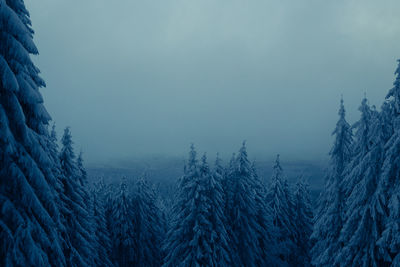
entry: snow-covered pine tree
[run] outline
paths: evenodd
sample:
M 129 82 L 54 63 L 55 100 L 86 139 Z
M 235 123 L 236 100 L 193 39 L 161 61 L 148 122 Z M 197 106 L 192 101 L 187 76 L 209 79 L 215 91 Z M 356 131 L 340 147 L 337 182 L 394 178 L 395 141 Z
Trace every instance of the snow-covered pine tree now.
M 232 231 L 232 222 L 231 218 L 233 218 L 233 182 L 235 174 L 236 155 L 233 153 L 228 166 L 225 168 L 224 173 L 222 184 L 223 189 L 224 193 L 224 214 L 226 219 L 225 228 L 228 234 L 229 242 L 229 252 L 232 262 L 238 262 L 236 253 L 235 242 L 233 242 L 234 238 L 235 238 Z
M 351 127 L 347 122 L 345 118 L 345 110 L 342 97 L 340 104 L 339 115 L 339 119 L 333 132 L 335 139 L 333 147 L 330 153 L 330 166 L 326 178 L 324 191 L 320 194 L 319 207 L 315 217 L 313 232 L 311 239 L 313 243 L 313 247 L 311 251 L 312 255 L 312 264 L 319 266 L 333 266 L 336 255 L 341 246 L 338 241 L 341 229 L 343 225 L 342 219 L 343 217 L 343 200 L 341 184 L 343 177 L 343 171 L 350 161 L 352 156 L 352 152 L 351 148 L 353 139 Z
M 174 216 L 171 229 L 169 231 L 165 250 L 167 254 L 163 266 L 212 266 L 211 249 L 210 245 L 211 227 L 209 220 L 209 212 L 210 204 L 207 198 L 207 177 L 210 173 L 204 158 L 200 170 L 196 157 L 196 152 L 192 144 L 188 160 L 183 177 L 179 180 L 179 188 L 177 200 L 174 207 Z
M 49 143 L 48 147 L 49 147 L 50 156 L 52 159 L 52 160 L 54 163 L 52 167 L 53 169 L 53 171 L 58 179 L 59 183 L 61 183 L 60 177 L 61 177 L 61 168 L 59 156 L 59 149 L 57 136 L 55 123 L 53 123 L 50 134 Z M 61 184 L 59 185 L 62 186 Z
M 267 202 L 271 210 L 271 215 L 273 224 L 277 231 L 276 236 L 276 243 L 277 255 L 281 262 L 280 266 L 290 266 L 292 263 L 292 256 L 294 256 L 295 248 L 295 244 L 294 237 L 295 233 L 293 213 L 294 203 L 289 191 L 289 187 L 286 179 L 283 173 L 283 170 L 280 163 L 279 154 L 277 156 L 274 167 L 269 190 L 267 196 Z
M 234 253 L 232 261 L 233 266 L 257 266 L 257 263 L 261 261 L 262 254 L 258 245 L 258 233 L 259 227 L 257 219 L 257 206 L 255 192 L 255 187 L 252 167 L 248 159 L 245 142 L 243 144 L 235 160 L 233 177 L 230 178 L 232 187 L 230 204 L 228 218 L 230 220 L 231 242 L 233 245 Z
M 132 205 L 134 216 L 133 220 L 134 224 L 136 247 L 135 259 L 134 266 L 152 267 L 161 266 L 162 260 L 162 252 L 161 247 L 162 239 L 164 235 L 162 221 L 160 217 L 160 212 L 156 204 L 156 197 L 153 189 L 145 177 L 141 177 L 137 183 L 134 194 Z
M 30 57 L 39 53 L 33 41 L 33 32 L 29 15 L 22 0 L 0 0 L 0 167 L 0 266 L 62 266 L 66 264 L 62 249 L 62 238 L 57 230 L 61 228 L 57 197 L 57 178 L 53 172 L 53 162 L 49 150 L 49 135 L 47 127 L 50 117 L 43 105 L 43 99 L 39 91 L 40 87 L 45 86 L 44 82 L 39 76 L 39 71 L 33 63 Z
M 94 265 L 101 267 L 109 267 L 114 265 L 111 262 L 111 244 L 110 233 L 108 232 L 105 215 L 105 194 L 106 186 L 102 179 L 94 184 L 91 193 L 92 207 L 92 211 L 94 234 L 93 241 L 94 239 L 94 250 L 96 254 L 96 257 L 94 257 Z
M 62 139 L 62 148 L 60 154 L 60 161 L 63 178 L 62 179 L 65 197 L 64 202 L 66 209 L 63 215 L 64 223 L 70 243 L 70 247 L 65 250 L 65 256 L 69 265 L 78 266 L 92 266 L 94 253 L 92 245 L 91 224 L 90 216 L 85 201 L 89 200 L 84 198 L 84 190 L 79 180 L 79 175 L 76 164 L 71 133 L 69 127 L 66 127 Z
M 84 201 L 83 204 L 86 211 L 88 215 L 87 221 L 85 220 L 87 226 L 85 227 L 87 231 L 90 235 L 88 240 L 91 244 L 95 243 L 95 235 L 93 227 L 94 222 L 94 218 L 92 216 L 93 207 L 90 205 L 94 204 L 90 201 L 86 201 L 91 199 L 91 197 L 88 186 L 87 173 L 85 166 L 84 167 L 83 153 L 81 150 L 76 161 L 76 166 L 78 181 L 80 189 L 79 191 L 81 195 L 81 197 Z M 96 253 L 92 254 L 96 256 Z
M 341 231 L 339 241 L 342 245 L 337 254 L 335 261 L 338 266 L 384 266 L 384 262 L 379 257 L 378 251 L 376 243 L 382 230 L 382 208 L 379 199 L 379 194 L 376 190 L 382 161 L 384 142 L 382 127 L 382 119 L 380 114 L 368 106 L 366 97 L 364 98 L 359 109 L 361 113 L 361 118 L 355 125 L 356 131 L 354 145 L 354 158 L 348 165 L 343 173 L 344 177 L 341 186 L 343 193 L 344 204 L 343 209 L 343 227 Z
M 54 163 L 52 168 L 57 180 L 57 190 L 59 198 L 57 200 L 57 206 L 59 207 L 61 220 L 60 226 L 59 230 L 61 234 L 63 240 L 62 245 L 64 255 L 69 251 L 71 246 L 70 239 L 68 235 L 66 224 L 66 219 L 63 215 L 68 215 L 72 212 L 68 208 L 68 198 L 65 194 L 64 186 L 64 182 L 65 177 L 62 170 L 61 165 L 59 148 L 58 143 L 55 123 L 53 123 L 51 132 L 50 133 L 50 140 L 49 147 L 50 155 Z M 67 259 L 67 264 L 69 264 L 69 260 Z
M 258 226 L 257 228 L 258 244 L 260 252 L 260 255 L 257 260 L 257 266 L 276 266 L 280 264 L 280 260 L 278 258 L 276 247 L 276 238 L 277 232 L 275 227 L 272 221 L 272 211 L 268 205 L 266 196 L 267 194 L 267 190 L 265 186 L 261 180 L 258 176 L 255 165 L 254 161 L 251 166 L 252 170 L 252 176 L 254 180 L 255 201 L 257 210 L 257 222 Z
M 397 61 L 399 62 L 395 73 L 396 77 L 392 88 L 386 96 L 393 107 L 392 113 L 385 110 L 386 121 L 392 121 L 393 132 L 390 138 L 385 144 L 385 151 L 381 173 L 377 191 L 384 206 L 385 218 L 385 224 L 383 232 L 378 242 L 381 257 L 387 261 L 391 262 L 392 266 L 400 266 L 400 60 Z
M 213 266 L 227 266 L 231 265 L 229 242 L 229 238 L 228 233 L 225 227 L 227 220 L 224 212 L 225 196 L 222 183 L 224 178 L 224 169 L 221 164 L 221 160 L 218 154 L 217 155 L 213 172 L 210 174 L 204 158 L 201 169 L 203 175 L 208 175 L 208 194 L 210 206 L 209 213 L 209 220 L 212 228 L 210 241 L 212 256 Z
M 296 250 L 295 255 L 296 266 L 305 266 L 303 267 L 311 266 L 311 262 L 310 251 L 311 247 L 310 238 L 313 228 L 312 222 L 313 218 L 313 213 L 312 206 L 308 184 L 302 175 L 296 183 L 294 194 L 295 208 L 294 221 L 296 232 Z
M 114 263 L 120 267 L 134 266 L 135 259 L 136 255 L 136 251 L 135 246 L 137 245 L 136 240 L 134 229 L 134 216 L 132 206 L 132 201 L 130 196 L 128 190 L 125 178 L 124 178 L 116 195 L 114 201 L 112 223 L 111 221 L 112 237 L 112 256 Z

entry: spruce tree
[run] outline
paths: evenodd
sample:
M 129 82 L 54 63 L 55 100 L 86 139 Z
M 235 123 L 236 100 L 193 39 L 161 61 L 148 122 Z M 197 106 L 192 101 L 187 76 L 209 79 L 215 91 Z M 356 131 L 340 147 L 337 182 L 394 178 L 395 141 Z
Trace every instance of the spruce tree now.
M 96 266 L 105 267 L 112 266 L 111 259 L 111 243 L 110 234 L 107 228 L 105 213 L 105 194 L 106 186 L 103 180 L 101 180 L 94 184 L 91 194 L 92 206 L 93 225 L 94 231 L 94 235 L 93 239 L 94 243 L 94 250 L 96 254 L 94 265 Z
M 245 142 L 243 144 L 235 160 L 233 177 L 231 177 L 232 189 L 230 212 L 229 220 L 231 221 L 231 243 L 233 243 L 234 252 L 233 259 L 233 266 L 256 266 L 257 262 L 261 261 L 262 254 L 258 245 L 258 230 L 259 226 L 257 220 L 257 205 L 255 197 L 255 186 L 252 167 L 248 159 Z
M 178 192 L 177 201 L 174 207 L 174 216 L 171 229 L 169 231 L 165 250 L 167 254 L 164 262 L 164 266 L 212 266 L 211 249 L 210 245 L 211 229 L 210 221 L 208 221 L 210 204 L 207 198 L 207 178 L 208 172 L 204 160 L 200 170 L 197 160 L 196 152 L 192 144 L 189 155 L 189 159 L 185 168 L 184 176 L 180 179 Z
M 112 242 L 113 248 L 112 253 L 112 257 L 115 264 L 121 267 L 133 266 L 135 262 L 136 252 L 136 238 L 134 228 L 134 216 L 132 206 L 132 202 L 125 179 L 120 184 L 119 190 L 113 202 L 112 219 L 111 226 L 112 234 Z
M 39 75 L 39 70 L 32 62 L 31 55 L 37 55 L 38 51 L 33 41 L 33 32 L 29 15 L 22 0 L 0 0 L 0 167 L 0 266 L 64 266 L 66 262 L 62 251 L 61 223 L 58 205 L 57 178 L 53 172 L 54 162 L 50 154 L 49 141 L 49 135 L 47 127 L 50 117 L 43 104 L 43 99 L 38 89 L 46 85 Z
M 267 202 L 267 190 L 265 186 L 259 177 L 258 177 L 254 161 L 251 167 L 253 175 L 254 182 L 255 200 L 257 212 L 257 235 L 259 251 L 260 254 L 257 260 L 257 266 L 263 266 L 270 265 L 274 266 L 280 263 L 278 258 L 276 246 L 276 239 L 277 231 L 272 221 L 272 211 L 269 206 Z
M 312 219 L 313 221 L 313 213 L 308 184 L 302 176 L 297 181 L 294 194 L 295 208 L 295 212 L 293 220 L 295 225 L 296 235 L 295 245 L 296 249 L 295 253 L 296 257 L 295 262 L 296 266 L 311 266 L 311 262 L 310 251 L 311 247 L 310 238 L 313 228 Z
M 62 139 L 62 148 L 60 154 L 60 161 L 63 178 L 63 185 L 65 198 L 64 202 L 66 209 L 63 218 L 65 221 L 65 225 L 70 244 L 70 248 L 65 251 L 65 255 L 69 265 L 84 266 L 89 266 L 93 264 L 93 257 L 94 253 L 92 245 L 91 226 L 90 216 L 85 203 L 88 199 L 85 199 L 84 189 L 80 182 L 80 175 L 77 168 L 73 148 L 72 138 L 69 127 L 66 127 Z
M 156 198 L 154 190 L 144 176 L 137 182 L 136 189 L 134 193 L 133 203 L 132 207 L 134 215 L 133 216 L 136 249 L 134 266 L 153 267 L 151 266 L 160 266 L 162 261 L 162 252 L 161 248 L 162 238 L 164 235 L 162 221 L 160 217 L 160 212 L 156 204 Z
M 335 256 L 342 246 L 338 241 L 341 229 L 343 225 L 343 194 L 341 184 L 343 177 L 343 172 L 345 168 L 351 160 L 352 156 L 352 150 L 351 148 L 353 139 L 351 127 L 347 122 L 345 118 L 345 109 L 343 103 L 343 99 L 341 99 L 339 113 L 339 119 L 333 132 L 335 139 L 333 147 L 330 153 L 330 166 L 326 178 L 324 190 L 319 199 L 319 207 L 315 218 L 315 222 L 312 237 L 313 247 L 311 251 L 312 255 L 312 264 L 319 266 L 331 266 L 334 264 Z
M 272 222 L 277 231 L 276 236 L 276 243 L 277 255 L 283 267 L 285 265 L 290 266 L 294 260 L 292 258 L 295 251 L 295 244 L 294 237 L 295 233 L 293 213 L 293 207 L 294 203 L 289 191 L 289 187 L 286 178 L 284 177 L 283 170 L 280 163 L 279 154 L 277 156 L 273 170 L 270 187 L 267 196 L 267 202 L 271 211 Z
M 382 266 L 383 262 L 379 259 L 376 243 L 382 230 L 382 216 L 381 212 L 382 208 L 379 199 L 379 194 L 376 190 L 382 161 L 384 142 L 382 132 L 382 121 L 380 115 L 369 107 L 366 98 L 364 98 L 360 107 L 361 117 L 359 121 L 355 124 L 356 131 L 354 145 L 354 158 L 344 171 L 344 178 L 341 185 L 343 193 L 344 201 L 343 227 L 341 231 L 339 241 L 342 245 L 335 258 L 336 264 L 342 266 Z
M 212 228 L 211 232 L 210 243 L 212 253 L 211 257 L 212 257 L 213 266 L 227 266 L 231 265 L 231 261 L 229 247 L 229 237 L 225 226 L 227 222 L 224 211 L 225 195 L 223 189 L 224 169 L 221 164 L 221 160 L 217 154 L 213 173 L 209 171 L 208 166 L 205 161 L 205 157 L 203 157 L 201 170 L 201 174 L 206 176 L 207 184 L 207 188 L 210 206 L 209 211 L 209 220 Z
M 393 131 L 391 136 L 385 144 L 385 151 L 380 178 L 377 190 L 379 193 L 381 202 L 383 203 L 385 216 L 384 225 L 384 229 L 378 242 L 380 255 L 382 259 L 391 262 L 392 266 L 400 266 L 400 60 L 398 60 L 399 63 L 395 72 L 396 77 L 392 87 L 387 96 L 389 102 L 393 107 L 392 113 L 386 112 L 386 121 L 391 121 L 392 123 Z
M 228 166 L 225 168 L 224 173 L 222 184 L 223 189 L 224 193 L 224 212 L 226 219 L 225 228 L 228 234 L 229 242 L 229 253 L 231 257 L 232 262 L 238 262 L 236 252 L 235 254 L 236 249 L 234 239 L 235 238 L 232 231 L 233 206 L 233 195 L 234 191 L 233 188 L 233 184 L 235 173 L 236 155 L 233 153 Z

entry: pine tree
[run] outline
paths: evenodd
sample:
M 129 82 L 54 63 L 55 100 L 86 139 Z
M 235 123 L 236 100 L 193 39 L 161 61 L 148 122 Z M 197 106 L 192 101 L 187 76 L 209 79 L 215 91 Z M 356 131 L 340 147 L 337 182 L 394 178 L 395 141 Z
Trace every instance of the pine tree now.
M 277 244 L 277 255 L 279 258 L 282 266 L 287 265 L 291 265 L 293 260 L 292 258 L 295 251 L 295 241 L 294 237 L 295 233 L 293 213 L 294 205 L 292 197 L 289 191 L 289 187 L 286 178 L 284 177 L 283 170 L 280 163 L 279 154 L 277 156 L 274 167 L 269 191 L 267 195 L 267 202 L 271 210 L 272 221 L 274 226 L 277 230 L 276 236 Z
M 335 136 L 334 145 L 330 153 L 330 167 L 326 179 L 324 190 L 319 200 L 319 208 L 316 215 L 312 238 L 313 245 L 312 252 L 312 264 L 319 266 L 332 266 L 337 252 L 342 246 L 338 241 L 340 232 L 343 225 L 343 195 L 341 185 L 343 177 L 343 171 L 350 161 L 352 156 L 352 149 L 351 149 L 353 138 L 351 128 L 345 118 L 345 111 L 343 103 L 343 99 L 341 99 L 339 113 L 339 119 L 333 132 Z
M 294 194 L 295 206 L 295 210 L 294 221 L 296 232 L 296 254 L 296 266 L 311 266 L 311 262 L 310 251 L 311 247 L 310 238 L 312 232 L 313 226 L 312 224 L 313 216 L 312 206 L 310 198 L 310 192 L 308 186 L 308 184 L 303 177 L 300 177 L 297 182 Z
M 270 265 L 275 266 L 280 263 L 278 257 L 276 247 L 277 244 L 275 243 L 277 232 L 275 227 L 272 221 L 272 211 L 269 206 L 267 202 L 267 189 L 258 176 L 257 173 L 254 161 L 251 167 L 254 181 L 255 201 L 257 209 L 257 222 L 258 226 L 257 228 L 258 244 L 260 252 L 260 256 L 258 257 L 257 266 L 263 266 Z
M 156 266 L 160 266 L 162 261 L 161 245 L 163 234 L 164 236 L 162 222 L 160 216 L 160 212 L 156 204 L 156 198 L 154 190 L 152 189 L 147 180 L 143 176 L 137 183 L 133 201 L 134 225 L 136 246 L 136 256 L 134 265 L 147 267 Z
M 114 200 L 113 213 L 111 225 L 112 233 L 112 237 L 113 249 L 112 253 L 113 261 L 120 267 L 133 266 L 135 261 L 136 253 L 136 238 L 134 230 L 134 217 L 131 198 L 128 191 L 127 185 L 125 179 L 121 183 L 119 190 Z
M 70 244 L 70 248 L 65 251 L 65 255 L 69 265 L 86 266 L 92 265 L 94 252 L 92 246 L 91 223 L 89 214 L 87 208 L 84 190 L 81 184 L 75 160 L 75 156 L 72 145 L 73 145 L 70 129 L 66 127 L 62 139 L 62 149 L 60 155 L 60 160 L 63 178 L 64 197 L 65 195 L 64 203 L 67 211 L 63 215 Z
M 189 159 L 185 168 L 185 174 L 180 180 L 177 201 L 174 207 L 175 216 L 173 220 L 171 229 L 169 230 L 167 242 L 165 248 L 167 254 L 164 262 L 164 266 L 212 266 L 210 241 L 211 233 L 211 226 L 208 220 L 210 204 L 207 197 L 207 168 L 203 161 L 200 171 L 196 157 L 196 153 L 193 144 L 189 155 Z
M 257 262 L 261 261 L 262 254 L 258 245 L 258 232 L 259 226 L 257 221 L 258 209 L 255 197 L 255 186 L 252 167 L 248 159 L 245 143 L 244 141 L 243 144 L 235 160 L 233 177 L 231 177 L 232 189 L 232 198 L 229 209 L 230 213 L 228 218 L 231 223 L 231 242 L 234 248 L 233 263 L 234 266 L 256 266 Z
M 237 256 L 235 252 L 237 249 L 233 241 L 235 237 L 232 231 L 233 206 L 233 198 L 234 192 L 233 183 L 235 174 L 236 162 L 236 157 L 235 153 L 233 153 L 228 166 L 224 171 L 224 177 L 223 175 L 222 185 L 224 193 L 224 206 L 223 204 L 225 218 L 226 218 L 225 228 L 227 232 L 228 236 L 229 244 L 228 250 L 231 257 L 232 262 L 238 262 Z
M 396 78 L 393 84 L 394 86 L 389 92 L 387 96 L 393 108 L 391 115 L 388 111 L 383 115 L 389 115 L 385 119 L 392 122 L 393 131 L 391 136 L 385 144 L 385 151 L 380 178 L 377 191 L 379 192 L 380 200 L 383 204 L 385 217 L 384 224 L 384 228 L 378 243 L 380 250 L 379 250 L 381 258 L 392 263 L 392 266 L 400 266 L 400 60 L 398 60 L 399 64 L 395 72 Z
M 95 266 L 105 267 L 112 266 L 111 259 L 111 243 L 110 234 L 107 228 L 105 213 L 105 194 L 106 186 L 103 180 L 98 181 L 100 182 L 95 183 L 91 193 L 92 205 L 92 210 L 94 233 L 94 251 L 96 252 L 96 256 L 94 262 Z
M 63 182 L 65 178 L 62 171 L 60 157 L 57 135 L 56 130 L 55 123 L 53 123 L 51 132 L 50 133 L 50 140 L 49 147 L 50 155 L 54 163 L 52 169 L 57 181 L 56 191 L 57 191 L 59 197 L 57 199 L 57 206 L 59 207 L 61 220 L 59 230 L 61 234 L 63 242 L 62 243 L 62 247 L 64 254 L 69 253 L 70 247 L 72 246 L 70 242 L 66 225 L 66 220 L 65 215 L 68 216 L 72 213 L 68 208 L 68 198 L 65 194 L 64 186 L 64 182 Z M 66 259 L 68 265 L 69 263 L 69 259 Z
M 379 113 L 368 106 L 366 97 L 364 98 L 360 107 L 361 118 L 355 125 L 356 131 L 354 145 L 354 158 L 344 171 L 344 178 L 341 185 L 343 193 L 344 201 L 343 227 L 340 234 L 339 242 L 344 245 L 340 249 L 335 259 L 337 265 L 344 266 L 382 266 L 384 263 L 379 260 L 376 243 L 382 228 L 382 208 L 376 191 L 382 160 L 383 146 L 384 142 L 382 132 L 382 121 Z
M 39 53 L 33 41 L 33 32 L 29 15 L 22 0 L 5 1 L 1 0 L 0 5 L 0 167 L 0 266 L 62 266 L 66 264 L 62 251 L 63 240 L 59 232 L 61 225 L 58 205 L 57 178 L 53 172 L 54 163 L 51 157 L 49 149 L 49 135 L 47 127 L 50 117 L 43 105 L 43 99 L 39 91 L 40 87 L 45 86 L 44 82 L 39 76 L 39 71 L 33 63 L 30 57 Z
M 212 253 L 211 257 L 212 257 L 213 266 L 227 266 L 231 265 L 231 261 L 229 247 L 229 238 L 228 233 L 225 227 L 227 223 L 227 219 L 225 216 L 224 210 L 225 196 L 223 188 L 224 170 L 221 164 L 221 160 L 217 153 L 214 170 L 211 174 L 205 161 L 205 157 L 203 157 L 201 172 L 208 181 L 207 188 L 210 206 L 209 211 L 209 220 L 212 228 L 210 240 L 210 244 Z

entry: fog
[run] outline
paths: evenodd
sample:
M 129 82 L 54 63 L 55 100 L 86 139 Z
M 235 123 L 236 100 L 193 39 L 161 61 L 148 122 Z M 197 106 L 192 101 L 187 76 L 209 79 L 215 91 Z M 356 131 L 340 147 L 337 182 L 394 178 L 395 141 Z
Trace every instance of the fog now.
M 232 0 L 210 1 L 173 0 L 153 1 L 119 0 L 115 1 L 95 0 L 28 0 L 26 4 L 31 13 L 36 43 L 41 54 L 34 58 L 48 86 L 41 91 L 45 99 L 45 105 L 56 123 L 60 138 L 64 126 L 71 126 L 77 150 L 82 149 L 88 162 L 92 163 L 154 155 L 177 156 L 185 155 L 193 141 L 200 152 L 220 153 L 225 157 L 238 150 L 243 140 L 247 140 L 249 153 L 254 157 L 269 159 L 278 152 L 287 160 L 326 160 L 332 141 L 331 133 L 336 123 L 340 97 L 343 93 L 349 123 L 358 119 L 358 107 L 365 92 L 371 103 L 380 106 L 387 92 L 392 86 L 396 61 L 400 56 L 399 46 L 400 42 L 400 1 L 347 0 L 329 1 L 308 0 L 292 1 L 244 1 Z

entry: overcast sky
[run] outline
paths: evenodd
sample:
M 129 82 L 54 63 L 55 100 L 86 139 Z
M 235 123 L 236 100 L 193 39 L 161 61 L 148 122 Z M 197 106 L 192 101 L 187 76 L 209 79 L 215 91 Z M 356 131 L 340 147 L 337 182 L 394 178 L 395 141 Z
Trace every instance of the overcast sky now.
M 42 89 L 46 106 L 56 123 L 60 137 L 64 126 L 71 126 L 77 149 L 83 149 L 88 162 L 95 162 L 153 155 L 186 155 L 190 143 L 194 142 L 200 152 L 207 151 L 212 155 L 218 151 L 224 156 L 228 156 L 240 147 L 242 140 L 247 139 L 250 154 L 268 158 L 279 152 L 287 159 L 317 160 L 326 158 L 332 142 L 331 134 L 336 122 L 340 95 L 343 94 L 349 121 L 354 123 L 359 114 L 357 109 L 365 91 L 371 103 L 380 106 L 394 79 L 395 60 L 400 57 L 400 1 L 348 0 L 325 1 L 315 0 L 268 1 L 206 0 L 114 0 L 26 0 L 36 34 L 34 38 L 41 54 L 34 59 L 48 85 Z

